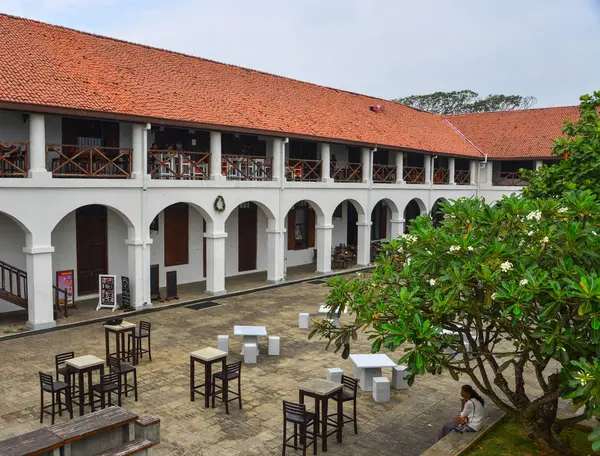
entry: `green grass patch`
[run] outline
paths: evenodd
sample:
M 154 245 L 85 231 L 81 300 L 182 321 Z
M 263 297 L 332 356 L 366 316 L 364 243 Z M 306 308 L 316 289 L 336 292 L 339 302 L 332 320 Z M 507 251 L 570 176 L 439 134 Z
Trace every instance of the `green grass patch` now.
M 504 417 L 492 430 L 488 432 L 469 449 L 461 454 L 463 456 L 553 456 L 557 454 L 540 446 L 534 441 L 529 439 L 525 431 L 519 422 L 509 417 Z M 573 428 L 563 430 L 561 438 L 568 443 L 575 453 L 579 456 L 600 455 L 598 451 L 594 452 L 591 448 L 591 443 L 587 439 L 588 432 Z

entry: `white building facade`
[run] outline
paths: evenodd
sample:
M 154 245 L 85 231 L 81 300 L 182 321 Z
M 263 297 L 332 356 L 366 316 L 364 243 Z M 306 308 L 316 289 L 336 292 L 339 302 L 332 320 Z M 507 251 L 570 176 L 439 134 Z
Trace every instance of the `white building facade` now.
M 225 277 L 265 271 L 265 280 L 274 284 L 285 280 L 285 268 L 314 263 L 317 273 L 332 273 L 332 248 L 339 244 L 356 245 L 356 264 L 366 266 L 371 262 L 371 241 L 399 236 L 413 217 L 433 211 L 436 202 L 480 195 L 490 203 L 521 188 L 515 167 L 538 167 L 541 161 L 502 162 L 470 157 L 444 156 L 425 151 L 385 150 L 367 145 L 254 135 L 243 132 L 193 129 L 17 110 L 0 110 L 0 259 L 1 280 L 0 313 L 20 309 L 14 301 L 26 300 L 29 328 L 42 329 L 55 326 L 53 313 L 57 270 L 75 271 L 75 300 L 98 295 L 98 273 L 129 277 L 132 303 L 137 309 L 151 305 L 151 269 L 157 270 L 158 286 L 165 286 L 165 273 L 176 270 L 178 284 L 205 281 L 207 294 L 226 294 Z

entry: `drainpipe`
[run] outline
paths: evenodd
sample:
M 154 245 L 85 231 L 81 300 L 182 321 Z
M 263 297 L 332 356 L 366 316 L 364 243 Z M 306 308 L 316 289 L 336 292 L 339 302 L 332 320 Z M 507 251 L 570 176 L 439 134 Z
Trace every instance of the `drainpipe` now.
M 281 157 L 280 192 L 278 201 L 279 203 L 279 215 L 282 225 L 286 214 L 282 214 L 283 209 L 282 204 L 283 193 L 285 188 L 286 176 L 285 170 L 286 168 L 286 164 L 285 162 L 286 158 L 285 154 L 286 146 L 289 142 L 289 137 L 283 138 L 280 154 L 281 152 Z M 287 269 L 287 257 L 285 254 L 285 237 L 279 241 L 282 243 L 282 252 L 284 255 L 283 280 L 286 281 Z M 280 226 L 279 229 L 282 231 L 284 227 Z
M 479 198 L 480 194 L 480 186 L 481 180 L 480 178 L 481 170 L 485 168 L 487 164 L 488 160 L 488 155 L 484 153 L 484 160 L 483 162 L 479 164 L 479 168 L 478 173 L 477 180 L 476 197 Z
M 430 181 L 430 190 L 428 193 L 428 208 L 431 208 L 431 194 L 433 190 L 433 186 L 435 170 L 435 161 L 438 157 L 439 156 L 435 155 L 431 157 L 430 172 L 430 177 L 429 175 Z M 428 209 L 429 211 L 432 209 Z
M 144 264 L 144 259 L 147 257 L 145 251 L 148 247 L 145 235 L 146 226 L 146 221 L 145 217 L 146 211 L 147 194 L 146 193 L 148 185 L 147 177 L 148 178 L 147 169 L 148 151 L 148 133 L 151 129 L 151 123 L 146 123 L 142 140 L 142 148 L 143 152 L 142 163 L 142 198 L 141 207 L 142 233 L 142 267 L 150 266 Z M 142 272 L 142 289 L 141 287 L 142 297 L 144 297 L 146 282 L 146 274 Z M 143 306 L 145 307 L 151 304 L 151 299 L 148 301 L 144 301 Z M 149 272 L 149 268 L 148 270 L 145 272 Z
M 376 144 L 375 147 L 370 150 L 369 165 L 369 170 L 370 174 L 368 182 L 367 207 L 368 214 L 366 220 L 368 222 L 372 222 L 372 209 L 371 196 L 373 185 L 373 173 L 374 153 L 378 150 Z M 371 250 L 370 239 L 371 233 L 369 233 L 368 253 L 369 257 L 369 264 L 371 264 Z M 338 318 L 340 315 L 338 313 Z M 372 230 L 372 224 L 371 227 Z

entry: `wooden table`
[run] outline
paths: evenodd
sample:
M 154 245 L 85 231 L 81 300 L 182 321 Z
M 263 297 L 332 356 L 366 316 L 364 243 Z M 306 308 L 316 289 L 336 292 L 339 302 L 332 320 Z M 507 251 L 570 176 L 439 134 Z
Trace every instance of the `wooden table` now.
M 212 384 L 212 364 L 221 361 L 222 365 L 222 370 L 226 372 L 226 362 L 227 352 L 216 349 L 214 348 L 208 347 L 190 353 L 190 400 L 195 402 L 195 394 L 204 395 L 205 401 L 205 408 L 210 407 L 210 399 Z M 205 373 L 205 380 L 203 384 L 195 385 L 195 363 L 197 362 L 201 363 L 204 367 Z M 204 392 L 199 390 L 204 386 Z
M 138 364 L 138 353 L 136 347 L 136 341 L 135 334 L 136 324 L 124 321 L 118 325 L 104 325 L 105 331 L 106 362 L 108 363 L 109 358 L 114 355 L 119 361 L 124 362 L 129 361 L 131 358 L 134 366 Z M 116 351 L 111 354 L 110 347 L 110 335 L 111 333 L 116 335 Z M 131 334 L 132 347 L 125 348 L 125 338 L 126 334 Z
M 26 434 L 0 441 L 0 455 L 5 456 L 19 456 L 31 454 L 40 454 L 52 452 L 54 456 L 60 456 L 60 447 L 63 446 L 63 439 L 58 436 L 47 428 L 42 428 Z
M 343 408 L 342 397 L 343 385 L 339 383 L 323 379 L 313 379 L 299 385 L 299 402 L 304 405 L 305 396 L 311 397 L 315 399 L 315 433 L 322 438 L 322 451 L 327 452 L 327 440 L 329 435 L 336 433 L 338 442 L 342 443 L 343 415 Z M 337 396 L 337 424 L 336 429 L 328 434 L 327 431 L 328 422 L 327 418 L 328 414 L 328 403 L 329 399 Z M 319 430 L 319 423 L 321 427 Z
M 87 355 L 66 360 L 66 363 L 70 370 L 78 373 L 79 401 L 72 401 L 79 405 L 79 412 L 80 416 L 84 415 L 85 397 L 84 378 L 84 374 L 88 373 L 88 403 L 90 406 L 93 400 L 92 381 L 92 372 L 95 370 L 100 370 L 100 376 L 104 375 L 104 366 L 105 360 L 92 355 Z M 71 378 L 67 375 L 67 379 Z

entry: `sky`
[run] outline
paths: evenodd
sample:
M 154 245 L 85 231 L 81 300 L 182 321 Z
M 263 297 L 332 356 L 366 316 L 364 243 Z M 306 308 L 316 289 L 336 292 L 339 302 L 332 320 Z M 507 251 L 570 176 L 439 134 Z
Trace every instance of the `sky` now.
M 349 91 L 390 99 L 416 94 L 466 89 L 474 90 L 482 96 L 493 93 L 535 96 L 540 107 L 578 104 L 578 96 L 600 89 L 600 0 L 418 0 L 143 0 L 0 0 L 0 11 L 7 13 L 242 66 Z

